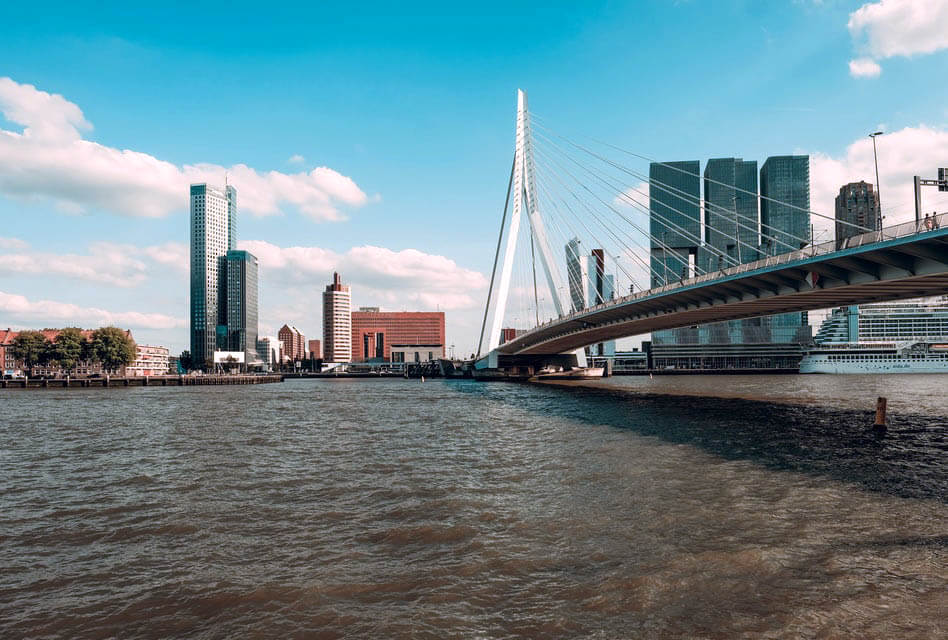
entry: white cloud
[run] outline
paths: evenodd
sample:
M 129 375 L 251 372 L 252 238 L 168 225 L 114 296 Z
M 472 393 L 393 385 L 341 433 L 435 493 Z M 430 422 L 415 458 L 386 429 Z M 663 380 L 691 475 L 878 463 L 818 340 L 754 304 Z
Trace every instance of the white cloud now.
M 914 219 L 914 200 L 913 175 L 935 178 L 938 166 L 948 166 L 948 131 L 921 125 L 917 127 L 909 127 L 877 137 L 879 172 L 882 183 L 881 194 L 885 226 Z M 833 218 L 835 208 L 835 198 L 844 184 L 862 180 L 875 184 L 872 140 L 867 137 L 856 140 L 850 144 L 843 155 L 834 157 L 818 152 L 810 154 L 811 210 Z M 922 188 L 923 211 L 948 211 L 948 194 L 939 192 L 935 188 Z M 813 222 L 817 231 L 823 231 L 826 238 L 831 238 L 833 222 L 813 216 Z
M 430 310 L 437 308 L 452 310 L 473 308 L 483 302 L 471 295 L 486 288 L 487 280 L 483 274 L 457 265 L 454 261 L 442 256 L 428 254 L 412 249 L 398 251 L 372 246 L 355 247 L 343 254 L 316 247 L 292 247 L 282 248 L 264 241 L 241 241 L 240 248 L 251 252 L 260 260 L 261 280 L 274 280 L 298 284 L 308 283 L 321 288 L 328 282 L 333 271 L 338 271 L 347 283 L 353 286 L 354 294 L 366 304 L 375 304 L 397 309 Z
M 98 242 L 90 245 L 88 254 L 62 254 L 26 251 L 27 245 L 16 247 L 14 253 L 0 255 L 0 275 L 25 275 L 56 276 L 125 288 L 138 286 L 146 280 L 150 269 L 145 259 L 185 274 L 189 266 L 188 247 L 179 243 L 168 243 L 156 246 L 138 247 L 133 245 Z
M 0 315 L 10 324 L 23 323 L 27 326 L 47 326 L 51 325 L 95 327 L 112 325 L 132 329 L 167 329 L 187 327 L 187 320 L 158 313 L 116 312 L 90 307 L 80 307 L 74 304 L 47 300 L 31 301 L 24 296 L 0 291 Z
M 8 121 L 23 126 L 23 131 L 0 129 L 0 193 L 14 197 L 51 199 L 60 210 L 75 214 L 94 208 L 130 217 L 161 217 L 187 208 L 187 186 L 193 182 L 222 183 L 225 175 L 237 187 L 240 210 L 256 216 L 278 215 L 286 205 L 296 206 L 304 215 L 319 221 L 345 219 L 344 208 L 363 206 L 370 200 L 353 180 L 327 167 L 319 167 L 309 172 L 290 174 L 273 171 L 261 172 L 242 164 L 227 167 L 211 164 L 175 165 L 144 153 L 105 146 L 82 138 L 81 131 L 92 129 L 79 107 L 59 95 L 47 93 L 27 84 L 20 84 L 9 78 L 0 78 L 0 111 Z
M 878 75 L 881 70 L 873 61 L 898 56 L 909 56 L 932 53 L 948 47 L 948 0 L 882 0 L 865 4 L 849 15 L 848 27 L 856 48 L 867 56 L 850 62 L 850 73 L 857 77 Z
M 881 73 L 881 67 L 873 60 L 869 58 L 852 59 L 849 63 L 850 74 L 854 77 L 878 77 Z
M 293 164 L 301 164 L 305 162 L 305 157 L 299 154 L 293 154 L 287 161 L 288 163 Z
M 0 249 L 7 250 L 23 250 L 29 247 L 27 242 L 21 239 L 12 237 L 0 237 Z

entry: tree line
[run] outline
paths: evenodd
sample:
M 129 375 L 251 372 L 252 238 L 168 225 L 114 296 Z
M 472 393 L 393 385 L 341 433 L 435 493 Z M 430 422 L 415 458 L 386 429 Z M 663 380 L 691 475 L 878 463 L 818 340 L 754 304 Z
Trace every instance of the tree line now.
M 51 342 L 42 332 L 30 330 L 20 332 L 12 341 L 12 352 L 15 359 L 22 362 L 28 370 L 37 365 L 57 365 L 67 371 L 73 369 L 80 362 L 100 362 L 104 369 L 113 370 L 131 363 L 136 359 L 136 344 L 124 330 L 116 327 L 103 327 L 93 331 L 89 339 L 84 338 L 79 328 L 64 328 Z

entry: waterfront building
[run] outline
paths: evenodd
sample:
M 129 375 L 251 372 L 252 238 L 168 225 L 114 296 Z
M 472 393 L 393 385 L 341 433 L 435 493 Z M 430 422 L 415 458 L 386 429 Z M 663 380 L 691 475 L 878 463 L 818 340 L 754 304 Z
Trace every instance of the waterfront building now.
M 444 345 L 443 344 L 392 344 L 389 346 L 390 362 L 395 363 L 423 363 L 438 360 L 444 358 Z
M 308 357 L 311 359 L 322 359 L 322 352 L 321 341 L 317 339 L 312 339 L 308 341 Z
M 23 362 L 15 358 L 12 350 L 13 342 L 20 332 L 9 328 L 0 331 L 0 362 L 3 366 L 3 375 L 23 375 L 62 376 L 67 375 L 84 376 L 93 374 L 100 375 L 107 373 L 121 373 L 123 370 L 105 370 L 101 363 L 91 360 L 79 360 L 72 369 L 67 371 L 55 363 L 34 366 L 31 372 L 26 371 Z M 47 341 L 54 342 L 62 329 L 52 328 L 38 329 Z M 89 329 L 80 329 L 81 338 L 86 341 L 90 341 L 95 330 Z M 126 335 L 134 341 L 131 331 L 125 330 Z
M 338 273 L 333 273 L 333 283 L 326 286 L 323 296 L 323 339 L 324 359 L 328 362 L 350 362 L 352 358 L 351 292 L 350 287 L 342 284 L 341 279 Z
M 649 227 L 651 242 L 651 286 L 655 287 L 687 277 L 692 273 L 697 254 L 701 228 L 700 205 L 700 161 L 676 161 L 650 164 L 649 183 L 650 214 Z
M 147 345 L 136 345 L 136 356 L 134 361 L 125 367 L 125 375 L 130 377 L 164 375 L 169 374 L 170 364 L 169 351 L 168 347 Z
M 239 351 L 245 354 L 245 362 L 249 364 L 257 362 L 258 302 L 258 259 L 250 252 L 239 250 L 229 250 L 219 261 L 219 306 L 218 333 L 219 337 L 217 349 L 223 351 Z
M 810 237 L 810 192 L 809 155 L 799 156 L 772 156 L 767 158 L 760 170 L 760 176 L 762 252 L 766 255 L 777 255 L 801 248 L 807 244 Z
M 352 361 L 362 361 L 378 358 L 391 361 L 392 346 L 396 344 L 432 348 L 443 354 L 445 342 L 445 312 L 384 312 L 375 307 L 363 307 L 351 313 L 351 335 Z
M 257 361 L 261 363 L 267 370 L 272 371 L 278 368 L 282 360 L 282 354 L 283 348 L 280 339 L 276 336 L 259 336 L 257 340 Z
M 864 230 L 850 225 L 857 225 L 866 229 L 881 230 L 882 226 L 880 203 L 873 185 L 864 181 L 845 184 L 841 187 L 839 194 L 835 200 L 835 235 L 837 246 L 842 247 L 844 239 L 865 233 Z
M 500 345 L 510 341 L 514 339 L 519 335 L 527 331 L 524 329 L 518 329 L 511 327 L 506 327 L 501 329 Z
M 740 158 L 719 158 L 707 160 L 704 173 L 705 231 L 704 240 L 706 245 L 717 250 L 706 252 L 708 259 L 702 266 L 705 270 L 714 270 L 729 266 L 719 254 L 724 254 L 741 264 L 758 259 L 759 229 L 757 161 L 745 161 Z
M 285 324 L 278 332 L 278 338 L 282 345 L 281 362 L 292 362 L 305 359 L 307 357 L 305 337 L 296 327 Z
M 577 311 L 615 298 L 615 275 L 607 272 L 607 255 L 602 248 L 593 249 L 588 255 L 583 255 L 581 244 L 579 238 L 573 238 L 565 245 L 568 280 L 572 310 Z M 596 344 L 586 348 L 587 355 L 606 356 L 615 354 L 615 340 Z
M 221 259 L 228 251 L 236 248 L 236 229 L 237 199 L 236 190 L 231 186 L 220 189 L 201 183 L 190 185 L 190 342 L 192 358 L 196 366 L 206 368 L 213 359 L 213 352 L 218 348 L 220 269 Z

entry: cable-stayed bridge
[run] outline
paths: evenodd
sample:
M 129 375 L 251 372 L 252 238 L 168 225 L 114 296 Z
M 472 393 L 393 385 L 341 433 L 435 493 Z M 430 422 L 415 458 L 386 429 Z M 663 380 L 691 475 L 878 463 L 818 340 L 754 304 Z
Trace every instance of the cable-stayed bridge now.
M 880 218 L 849 222 L 809 209 L 809 173 L 804 202 L 791 193 L 764 195 L 737 176 L 701 175 L 682 163 L 665 164 L 605 142 L 578 143 L 538 122 L 536 136 L 524 91 L 519 91 L 515 149 L 476 364 L 477 368 L 503 368 L 523 361 L 539 366 L 543 358 L 574 354 L 576 367 L 585 367 L 584 347 L 653 331 L 837 306 L 943 294 L 948 288 L 948 214 L 937 215 L 923 225 L 914 220 L 882 228 Z M 629 165 L 629 157 L 661 168 L 661 178 Z M 822 240 L 813 229 L 834 225 L 837 237 Z M 563 246 L 566 280 L 554 249 Z M 697 185 L 703 177 L 706 197 L 701 199 Z

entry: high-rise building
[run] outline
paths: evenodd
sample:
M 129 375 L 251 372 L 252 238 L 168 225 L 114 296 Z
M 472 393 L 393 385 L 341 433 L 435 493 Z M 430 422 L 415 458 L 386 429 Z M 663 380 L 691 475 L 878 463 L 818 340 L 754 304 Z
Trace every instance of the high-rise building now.
M 296 327 L 285 324 L 278 332 L 278 337 L 282 346 L 282 360 L 291 362 L 301 361 L 307 358 L 306 345 L 305 337 Z
M 322 352 L 321 341 L 317 339 L 312 339 L 308 341 L 308 357 L 311 359 L 322 359 Z
M 842 186 L 838 195 L 835 200 L 835 237 L 838 244 L 847 238 L 864 233 L 864 229 L 881 230 L 882 226 L 880 204 L 873 185 L 864 181 L 848 183 Z
M 333 273 L 333 283 L 326 286 L 323 296 L 323 339 L 324 359 L 328 362 L 350 362 L 352 358 L 351 292 L 350 287 L 341 283 L 341 279 L 338 273 Z
M 263 364 L 269 370 L 273 370 L 279 367 L 281 358 L 282 348 L 281 342 L 277 336 L 259 336 L 257 342 L 257 360 Z
M 220 338 L 217 348 L 223 351 L 239 351 L 245 354 L 244 362 L 249 364 L 257 361 L 258 305 L 258 260 L 252 253 L 240 250 L 230 250 L 220 259 L 219 270 L 219 318 L 218 322 Z
M 593 249 L 589 255 L 583 255 L 581 244 L 578 238 L 573 238 L 565 245 L 567 270 L 572 311 L 576 311 L 603 303 L 615 297 L 615 275 L 607 273 L 607 255 L 602 248 Z M 615 341 L 602 342 L 587 348 L 588 355 L 606 356 L 615 354 Z
M 203 183 L 190 185 L 190 288 L 191 354 L 196 367 L 206 367 L 213 361 L 213 354 L 218 344 L 219 298 L 219 270 L 222 258 L 237 240 L 230 227 L 236 227 L 236 190 L 229 186 L 224 191 Z
M 760 170 L 761 220 L 761 241 L 763 253 L 767 255 L 777 255 L 801 248 L 809 242 L 810 234 L 810 191 L 809 156 L 772 156 L 767 158 Z
M 754 261 L 758 258 L 759 233 L 757 161 L 745 161 L 740 158 L 720 158 L 707 160 L 704 173 L 705 229 L 705 244 L 716 251 L 706 251 L 708 264 L 702 265 L 702 269 L 713 270 L 730 266 L 734 263 L 724 259 L 721 254 L 727 255 L 738 264 Z
M 675 162 L 651 162 L 649 175 L 651 259 L 651 286 L 656 287 L 692 275 L 699 245 L 701 221 L 700 214 L 700 161 L 679 161 Z
M 351 313 L 351 345 L 353 361 L 362 361 L 378 358 L 390 360 L 392 345 L 425 345 L 439 348 L 443 354 L 445 342 L 445 312 L 382 312 L 376 307 L 363 307 Z

